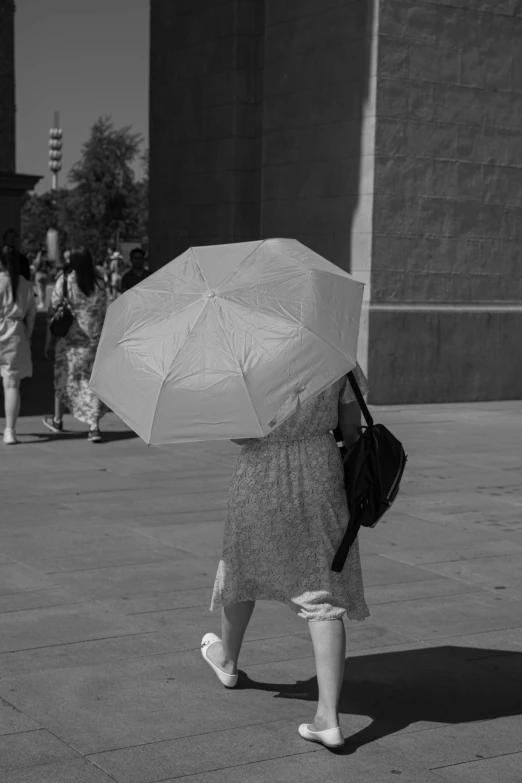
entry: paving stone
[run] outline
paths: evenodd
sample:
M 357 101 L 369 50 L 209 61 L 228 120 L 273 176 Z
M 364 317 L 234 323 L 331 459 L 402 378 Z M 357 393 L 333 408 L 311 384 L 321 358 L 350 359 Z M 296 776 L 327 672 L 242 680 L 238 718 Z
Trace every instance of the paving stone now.
M 207 605 L 161 610 L 135 614 L 131 615 L 141 620 L 150 630 L 154 630 L 158 627 L 168 627 L 183 626 L 187 628 L 200 629 L 207 627 L 220 629 L 221 623 L 221 612 L 210 612 L 209 607 L 212 590 L 209 590 Z M 307 624 L 290 609 L 280 602 L 258 601 L 247 630 L 245 638 L 249 638 L 249 634 L 260 636 L 286 635 L 293 632 L 299 633 L 307 629 Z
M 522 741 L 522 715 L 506 717 L 499 716 L 495 721 L 481 721 L 437 728 L 421 732 L 414 735 L 408 734 L 379 739 L 378 743 L 392 751 L 399 751 L 411 758 L 423 763 L 430 769 L 437 771 L 439 767 L 473 761 L 480 757 L 485 758 L 507 754 L 516 753 L 520 750 Z
M 505 678 L 510 678 L 518 682 L 522 682 L 522 649 L 518 652 L 510 652 L 506 654 L 494 656 L 494 655 L 484 657 L 475 662 L 486 671 L 501 675 Z
M 147 526 L 147 532 L 152 538 L 201 557 L 220 557 L 222 552 L 224 521 L 208 522 L 195 521 L 187 524 Z
M 361 747 L 345 746 L 345 750 L 332 752 L 317 746 L 312 750 L 269 760 L 239 765 L 166 780 L 162 783 L 171 783 L 182 780 L 191 783 L 266 783 L 316 783 L 323 781 L 330 783 L 346 783 L 348 779 L 362 783 L 386 783 L 398 779 L 403 783 L 441 783 L 441 777 L 422 768 L 417 767 L 398 753 L 390 753 L 374 744 Z
M 83 521 L 59 525 L 46 525 L 45 537 L 41 537 L 41 525 L 33 528 L 26 526 L 19 530 L 12 528 L 4 532 L 3 538 L 5 551 L 12 557 L 45 573 L 52 573 L 102 567 L 112 565 L 129 564 L 158 561 L 176 556 L 175 547 L 140 532 L 116 525 L 90 524 L 86 527 Z
M 423 640 L 475 633 L 485 631 L 517 627 L 522 625 L 522 605 L 515 601 L 504 601 L 484 592 L 480 594 L 464 594 L 399 602 L 394 604 L 377 605 L 372 608 L 372 621 L 393 628 L 400 628 L 401 632 L 413 639 Z
M 425 564 L 424 568 L 434 573 L 482 586 L 493 587 L 500 585 L 507 587 L 522 585 L 522 553 L 497 557 L 493 556 L 464 561 L 441 563 Z
M 114 778 L 108 775 L 88 760 L 82 758 L 73 760 L 28 767 L 10 771 L 9 778 L 5 783 L 114 783 Z
M 179 559 L 173 560 L 172 556 L 166 561 L 74 571 L 66 573 L 55 573 L 52 578 L 55 584 L 80 591 L 82 595 L 93 598 L 117 597 L 142 595 L 164 590 L 171 591 L 177 588 L 186 589 L 209 586 L 213 586 L 218 563 L 216 559 L 195 558 L 180 552 Z
M 168 655 L 156 655 L 107 664 L 55 670 L 0 680 L 0 695 L 18 708 L 38 720 L 57 736 L 85 755 L 133 745 L 207 733 L 219 726 L 223 729 L 276 721 L 289 718 L 302 722 L 313 714 L 313 705 L 299 698 L 274 698 L 274 694 L 286 689 L 292 694 L 296 691 L 295 676 L 299 669 L 313 672 L 313 661 L 284 663 L 266 664 L 263 683 L 253 691 L 248 685 L 228 691 L 220 683 L 197 649 Z
M 452 766 L 445 766 L 436 770 L 437 775 L 444 780 L 453 781 L 457 783 L 476 783 L 481 780 L 487 783 L 520 783 L 522 764 L 522 752 L 486 759 Z
M 168 525 L 174 525 L 179 524 L 183 525 L 201 522 L 206 522 L 219 524 L 226 519 L 226 511 L 225 507 L 215 508 L 209 508 L 190 511 L 182 511 L 176 512 L 167 506 L 163 512 L 156 511 L 148 513 L 147 509 L 136 510 L 132 513 L 128 513 L 128 509 L 119 505 L 108 511 L 105 507 L 100 508 L 98 514 L 89 513 L 88 518 L 109 524 L 116 522 L 134 529 L 145 529 L 149 526 Z M 90 511 L 92 511 L 97 507 L 93 504 Z
M 27 715 L 13 707 L 12 705 L 0 698 L 0 735 L 16 733 L 39 729 L 42 727 Z
M 474 560 L 497 556 L 510 555 L 518 552 L 522 557 L 522 545 L 509 540 L 495 540 L 480 542 L 468 541 L 466 545 L 456 545 L 430 549 L 409 549 L 391 552 L 386 552 L 384 556 L 412 565 L 422 565 Z
M 0 565 L 0 595 L 4 595 L 23 591 L 50 588 L 54 586 L 54 580 L 28 566 L 18 563 L 8 564 Z
M 465 593 L 481 592 L 482 588 L 447 578 L 440 578 L 427 580 L 407 582 L 400 584 L 374 585 L 365 586 L 365 598 L 370 608 L 377 605 L 426 598 L 431 598 L 440 596 L 459 595 Z
M 522 601 L 522 585 L 517 586 L 505 588 L 504 586 L 499 586 L 493 587 L 493 591 L 501 589 L 503 594 L 507 599 L 511 599 L 515 600 Z M 490 589 L 489 587 L 485 589 Z
M 40 729 L 13 734 L 0 735 L 0 771 L 8 771 L 22 767 L 29 767 L 49 763 L 60 759 L 77 758 L 79 754 L 48 731 L 44 729 Z
M 522 652 L 522 626 L 518 628 L 460 635 L 453 637 L 445 637 L 442 641 L 437 639 L 426 640 L 427 646 L 437 646 L 442 643 L 452 647 L 454 652 L 466 660 L 476 660 L 489 656 L 497 656 L 502 653 L 511 652 Z
M 96 665 L 150 655 L 163 654 L 187 649 L 186 634 L 184 629 L 167 631 L 144 632 L 91 640 L 74 643 L 63 643 L 0 655 L 0 677 L 6 678 L 11 676 L 69 668 L 90 664 Z
M 101 508 L 104 517 L 110 518 L 114 515 L 128 519 L 140 519 L 146 517 L 149 513 L 155 515 L 159 514 L 176 516 L 200 511 L 208 514 L 212 512 L 217 515 L 217 520 L 222 518 L 225 504 L 225 500 L 210 500 L 210 494 L 206 502 L 203 497 L 198 505 L 189 497 L 181 495 L 176 497 L 174 487 L 170 493 L 163 496 L 155 491 L 150 493 L 142 492 L 138 497 L 125 493 L 119 498 L 105 498 Z M 100 501 L 98 497 L 86 499 L 78 496 L 78 499 L 71 498 L 63 502 L 64 507 L 74 505 L 74 509 L 79 513 L 85 513 L 95 509 L 100 509 Z
M 33 527 L 37 524 L 41 525 L 54 523 L 58 520 L 68 520 L 81 517 L 78 509 L 62 506 L 60 502 L 56 502 L 52 505 L 47 505 L 37 498 L 33 499 L 31 502 L 17 501 L 8 504 L 3 496 L 2 498 L 2 512 L 0 515 L 0 530 L 12 528 L 19 529 L 26 526 Z
M 155 742 L 145 745 L 88 756 L 104 770 L 127 783 L 148 783 L 175 777 L 191 776 L 200 772 L 243 765 L 266 759 L 283 758 L 289 755 L 312 752 L 310 747 L 303 746 L 304 742 L 297 733 L 297 721 L 287 720 L 220 730 L 163 742 Z
M 364 585 L 381 585 L 403 583 L 410 581 L 419 581 L 432 578 L 425 570 L 397 562 L 379 555 L 360 556 L 363 570 Z
M 450 528 L 441 524 L 416 517 L 413 511 L 405 515 L 393 507 L 374 529 L 368 530 L 364 529 L 360 531 L 359 538 L 361 553 L 366 553 L 366 547 L 371 547 L 373 553 L 391 554 L 397 551 L 426 549 L 430 550 L 446 547 L 470 545 L 470 536 L 468 531 Z M 489 531 L 480 530 L 476 537 L 481 541 L 487 542 L 495 539 Z
M 36 647 L 41 647 L 87 640 L 142 632 L 146 630 L 137 618 L 126 617 L 118 614 L 102 604 L 96 603 L 82 603 L 62 606 L 45 607 L 31 610 L 8 612 L 0 615 L 0 652 L 4 653 Z
M 167 611 L 175 609 L 201 606 L 209 608 L 212 594 L 212 586 L 207 586 L 199 588 L 182 589 L 171 591 L 167 590 L 121 598 L 103 598 L 103 603 L 117 611 L 129 614 L 162 611 Z M 216 570 L 218 562 L 216 558 Z
M 349 738 L 350 742 L 361 743 L 401 734 L 413 734 L 431 726 L 458 725 L 520 715 L 519 693 L 510 679 L 492 673 L 485 677 L 482 669 L 472 661 L 464 659 L 451 647 L 423 647 L 416 649 L 400 649 L 351 653 L 346 663 L 344 681 L 340 704 L 340 716 L 361 715 L 371 717 L 373 722 Z M 253 679 L 258 671 L 256 666 L 248 673 Z
M 81 598 L 73 591 L 69 589 L 56 588 L 43 589 L 0 595 L 0 613 L 33 609 L 71 604 L 82 603 Z
M 205 629 L 213 629 L 220 635 L 219 622 L 216 618 L 207 625 L 197 620 L 189 622 L 187 626 L 173 622 L 159 630 L 72 643 L 64 643 L 0 655 L 0 677 L 92 664 L 106 663 L 132 658 L 198 648 Z M 261 627 L 257 622 L 249 626 L 242 651 L 240 664 L 244 667 L 257 662 L 276 661 L 301 657 L 303 650 L 307 650 L 306 656 L 311 655 L 309 631 L 301 632 L 303 624 L 297 626 L 298 633 L 287 635 L 286 625 L 283 637 L 276 624 L 271 624 L 267 619 Z M 349 622 L 347 630 L 347 650 L 395 649 L 400 641 L 407 638 L 384 627 L 374 626 L 366 622 L 362 623 Z M 256 612 L 259 618 L 259 602 Z M 213 619 L 209 611 L 208 618 Z
M 41 726 L 82 752 L 132 752 L 193 738 L 194 747 L 203 742 L 201 731 L 217 735 L 216 726 L 231 734 L 252 726 L 252 752 L 256 754 L 254 723 L 293 725 L 312 719 L 317 693 L 314 661 L 307 625 L 281 604 L 258 602 L 240 659 L 240 686 L 235 693 L 224 690 L 198 652 L 201 635 L 207 630 L 220 631 L 220 615 L 208 611 L 219 555 L 229 481 L 239 452 L 232 443 L 190 444 L 152 450 L 136 439 L 108 441 L 101 450 L 88 449 L 83 439 L 46 439 L 11 450 L 1 466 L 0 570 L 11 567 L 30 569 L 8 577 L 18 579 L 16 592 L 0 592 L 0 624 L 11 615 L 41 615 L 33 630 L 49 645 L 0 654 L 0 693 L 11 706 L 0 715 L 11 737 Z M 395 407 L 377 416 L 408 445 L 410 459 L 400 495 L 383 523 L 360 534 L 366 592 L 372 615 L 365 623 L 347 622 L 347 658 L 340 717 L 348 739 L 344 757 L 305 743 L 303 754 L 261 760 L 177 777 L 199 783 L 270 781 L 367 780 L 376 783 L 393 778 L 424 783 L 475 769 L 474 783 L 510 780 L 511 768 L 496 759 L 446 764 L 431 773 L 422 753 L 421 735 L 445 730 L 459 732 L 486 721 L 499 725 L 519 713 L 522 581 L 516 581 L 518 552 L 522 542 L 522 499 L 518 483 L 521 403 Z M 69 783 L 76 779 L 90 783 L 113 779 L 90 762 L 80 759 L 20 768 L 9 783 Z M 68 617 L 70 608 L 103 607 L 105 620 Z M 170 554 L 164 562 L 139 562 L 141 550 Z M 474 566 L 472 573 L 439 573 L 437 566 Z M 122 635 L 96 636 L 96 621 L 103 630 L 126 629 Z M 39 423 L 20 419 L 21 430 L 38 432 Z M 412 752 L 402 753 L 395 741 L 410 737 Z M 34 725 L 12 723 L 14 707 Z M 14 639 L 21 629 L 15 616 L 6 638 Z M 507 580 L 493 585 L 492 564 Z M 45 575 L 50 565 L 76 570 Z M 138 562 L 121 564 L 129 552 Z M 29 487 L 23 476 L 35 476 Z

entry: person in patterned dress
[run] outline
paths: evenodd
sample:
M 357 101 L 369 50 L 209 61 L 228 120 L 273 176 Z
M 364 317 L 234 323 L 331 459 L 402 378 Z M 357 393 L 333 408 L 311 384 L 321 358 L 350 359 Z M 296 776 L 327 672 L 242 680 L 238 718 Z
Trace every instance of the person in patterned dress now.
M 203 656 L 227 688 L 237 683 L 237 663 L 244 634 L 257 599 L 281 601 L 308 622 L 313 645 L 319 690 L 319 698 L 314 723 L 299 726 L 301 737 L 331 746 L 343 745 L 344 739 L 339 725 L 338 706 L 344 671 L 346 641 L 343 615 L 353 620 L 363 620 L 370 614 L 365 599 L 357 538 L 351 547 L 342 573 L 332 572 L 331 565 L 349 521 L 344 482 L 343 464 L 333 433 L 339 423 L 347 449 L 357 441 L 358 407 L 346 374 L 320 394 L 303 402 L 287 420 L 263 438 L 232 441 L 242 447 L 230 484 L 222 554 L 217 571 L 210 610 L 222 609 L 222 638 L 210 633 L 203 637 L 201 648 Z M 367 381 L 358 364 L 353 372 L 363 395 L 368 393 Z
M 109 410 L 93 393 L 88 386 L 108 303 L 108 298 L 103 281 L 96 272 L 91 254 L 85 247 L 71 249 L 68 267 L 58 276 L 52 293 L 49 318 L 54 314 L 64 300 L 64 274 L 67 274 L 67 301 L 74 318 L 72 325 L 66 336 L 55 340 L 48 328 L 45 353 L 48 358 L 54 352 L 55 415 L 44 417 L 43 422 L 47 429 L 56 434 L 63 432 L 63 411 L 67 408 L 75 418 L 89 426 L 88 438 L 90 442 L 97 443 L 102 440 L 99 425 L 100 418 Z

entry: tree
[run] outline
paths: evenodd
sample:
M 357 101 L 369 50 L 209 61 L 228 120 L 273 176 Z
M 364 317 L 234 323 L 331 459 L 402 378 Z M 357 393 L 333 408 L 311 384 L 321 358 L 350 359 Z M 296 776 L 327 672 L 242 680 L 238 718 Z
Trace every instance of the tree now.
M 34 193 L 26 194 L 22 206 L 21 217 L 22 253 L 36 254 L 45 243 L 46 234 L 49 227 L 54 226 L 59 230 L 60 242 L 63 246 L 68 241 L 67 228 L 70 222 L 70 207 L 68 203 L 70 198 L 70 191 L 63 188 L 55 192 L 51 191 L 38 195 Z
M 142 140 L 141 134 L 132 133 L 130 126 L 119 129 L 115 128 L 110 118 L 106 116 L 98 119 L 91 128 L 90 137 L 83 146 L 80 160 L 71 169 L 68 179 L 73 186 L 68 205 L 71 222 L 70 235 L 73 244 L 86 244 L 96 258 L 101 259 L 107 246 L 116 233 L 137 222 L 136 214 L 143 188 L 136 187 L 142 183 L 136 183 L 132 166 L 138 154 Z
M 144 179 L 137 182 L 132 167 L 140 151 L 141 135 L 132 132 L 130 127 L 116 129 L 109 117 L 101 117 L 92 126 L 88 140 L 82 147 L 81 158 L 70 171 L 68 180 L 73 187 L 26 197 L 22 212 L 23 246 L 25 252 L 36 252 L 45 240 L 46 232 L 50 225 L 57 224 L 61 246 L 86 245 L 91 251 L 96 261 L 101 260 L 119 232 L 121 237 L 146 237 L 148 218 L 148 149 L 139 157 L 144 170 Z

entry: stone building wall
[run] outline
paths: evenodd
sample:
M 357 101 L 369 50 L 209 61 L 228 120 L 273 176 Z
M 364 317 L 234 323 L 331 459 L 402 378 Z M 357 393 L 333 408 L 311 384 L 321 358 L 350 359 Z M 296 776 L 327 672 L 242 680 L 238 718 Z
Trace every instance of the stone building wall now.
M 16 173 L 16 114 L 15 91 L 14 30 L 15 6 L 13 0 L 0 0 L 0 238 L 6 228 L 13 227 L 20 231 L 20 216 L 22 200 L 26 192 L 34 187 L 40 177 Z
M 16 164 L 15 157 L 15 86 L 14 63 L 14 0 L 0 0 L 0 172 L 14 172 Z
M 479 0 L 422 0 L 413 4 L 407 0 L 385 0 L 380 8 L 370 327 L 370 369 L 377 391 L 375 402 L 408 402 L 522 398 L 522 355 L 517 345 L 522 323 L 522 222 L 519 218 L 522 206 L 522 3 Z
M 192 245 L 281 236 L 295 237 L 366 283 L 359 347 L 361 363 L 368 373 L 373 404 L 522 398 L 522 354 L 518 346 L 522 322 L 520 180 L 522 157 L 522 0 L 253 0 L 151 0 L 151 257 L 158 266 Z
M 261 157 L 261 49 L 264 5 L 261 0 L 231 0 L 224 2 L 206 2 L 202 0 L 151 0 L 150 176 L 152 184 L 149 209 L 152 216 L 151 233 L 151 257 L 165 262 L 190 246 L 247 240 L 259 236 L 260 161 Z

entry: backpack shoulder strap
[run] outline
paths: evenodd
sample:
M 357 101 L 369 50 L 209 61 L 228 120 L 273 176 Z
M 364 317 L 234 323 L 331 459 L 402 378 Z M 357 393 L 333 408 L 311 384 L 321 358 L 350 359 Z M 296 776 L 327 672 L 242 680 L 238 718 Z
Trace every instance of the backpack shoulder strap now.
M 371 415 L 367 407 L 358 385 L 357 381 L 353 372 L 351 370 L 348 374 L 348 379 L 360 408 L 368 426 L 372 427 L 374 423 Z

